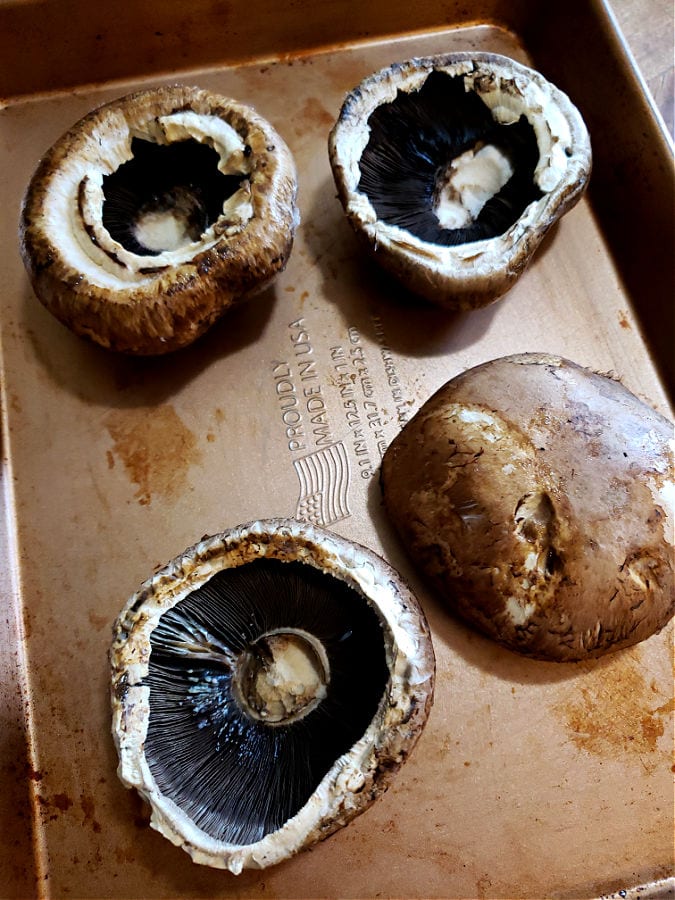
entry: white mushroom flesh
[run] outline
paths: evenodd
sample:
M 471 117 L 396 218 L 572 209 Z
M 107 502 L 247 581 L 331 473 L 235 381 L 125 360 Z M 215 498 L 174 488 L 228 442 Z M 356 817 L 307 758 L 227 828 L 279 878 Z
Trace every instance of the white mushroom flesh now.
M 298 630 L 268 634 L 262 639 L 265 653 L 247 665 L 251 676 L 249 685 L 243 685 L 241 689 L 246 706 L 253 715 L 271 723 L 287 723 L 306 715 L 326 697 L 329 674 L 326 653 L 313 636 Z
M 438 192 L 434 208 L 434 212 L 442 227 L 452 229 L 465 227 L 477 218 L 487 201 L 497 194 L 513 175 L 513 168 L 507 156 L 494 146 L 489 145 L 478 148 L 472 148 L 459 156 L 451 162 L 442 186 Z

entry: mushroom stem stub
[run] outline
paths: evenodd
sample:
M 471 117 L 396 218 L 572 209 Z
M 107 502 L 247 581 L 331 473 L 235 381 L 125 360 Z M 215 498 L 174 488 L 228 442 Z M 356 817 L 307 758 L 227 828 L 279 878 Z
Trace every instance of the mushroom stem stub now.
M 111 655 L 113 666 L 113 731 L 120 756 L 120 777 L 150 800 L 154 825 L 200 862 L 237 872 L 244 866 L 269 866 L 344 825 L 381 793 L 414 744 L 430 707 L 434 665 L 428 630 L 415 601 L 393 571 L 375 555 L 335 535 L 289 520 L 268 520 L 202 541 L 157 575 L 130 600 L 119 619 Z
M 456 230 L 463 228 L 476 221 L 488 201 L 497 195 L 515 173 L 508 156 L 492 145 L 483 145 L 479 143 L 451 161 L 449 165 L 441 169 L 436 181 L 432 208 L 443 230 Z
M 326 697 L 329 665 L 326 651 L 317 639 L 305 632 L 286 629 L 265 634 L 252 644 L 242 660 L 238 689 L 241 702 L 245 710 L 254 717 L 269 723 L 285 724 L 307 715 Z

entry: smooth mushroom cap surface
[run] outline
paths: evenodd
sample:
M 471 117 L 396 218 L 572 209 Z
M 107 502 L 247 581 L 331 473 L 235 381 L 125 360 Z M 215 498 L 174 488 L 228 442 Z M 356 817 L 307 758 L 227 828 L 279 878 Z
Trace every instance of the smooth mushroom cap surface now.
M 615 381 L 559 357 L 534 353 L 493 360 L 453 378 L 426 402 L 386 451 L 380 477 L 386 509 L 410 556 L 452 610 L 489 637 L 522 654 L 550 660 L 578 660 L 634 644 L 661 630 L 675 610 L 673 425 Z
M 111 652 L 113 734 L 119 757 L 118 775 L 126 786 L 136 788 L 152 807 L 152 825 L 199 863 L 232 871 L 273 865 L 334 832 L 368 807 L 384 791 L 418 739 L 431 707 L 435 664 L 428 628 L 416 600 L 397 574 L 374 553 L 339 536 L 295 520 L 275 519 L 250 523 L 201 541 L 148 580 L 127 604 L 116 622 Z
M 465 52 L 418 58 L 394 64 L 368 77 L 347 96 L 329 138 L 329 157 L 339 197 L 350 223 L 375 260 L 413 292 L 438 305 L 454 309 L 469 309 L 486 305 L 503 295 L 517 280 L 551 225 L 579 201 L 590 177 L 592 162 L 590 140 L 582 117 L 566 95 L 534 70 L 499 54 Z
M 298 221 L 296 202 L 297 178 L 293 156 L 276 130 L 256 111 L 236 101 L 193 87 L 177 85 L 130 94 L 92 111 L 55 142 L 41 160 L 25 193 L 20 220 L 20 251 L 37 297 L 57 318 L 76 333 L 110 349 L 132 354 L 161 354 L 184 346 L 195 340 L 235 302 L 264 288 L 287 263 Z

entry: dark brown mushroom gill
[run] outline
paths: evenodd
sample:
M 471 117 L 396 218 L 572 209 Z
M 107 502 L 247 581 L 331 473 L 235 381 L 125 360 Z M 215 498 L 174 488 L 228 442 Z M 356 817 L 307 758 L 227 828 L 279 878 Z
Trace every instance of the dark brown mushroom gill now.
M 221 216 L 224 202 L 239 189 L 241 182 L 249 177 L 248 173 L 224 174 L 218 170 L 219 155 L 215 149 L 194 139 L 184 140 L 164 145 L 134 137 L 131 142 L 131 158 L 112 173 L 103 177 L 104 203 L 102 209 L 103 225 L 113 239 L 134 254 L 152 256 L 198 240 Z M 152 240 L 152 231 L 161 232 L 163 225 L 164 235 Z
M 590 139 L 582 117 L 568 97 L 540 73 L 509 58 L 492 53 L 464 52 L 409 59 L 393 64 L 365 78 L 346 97 L 328 140 L 329 158 L 338 196 L 349 222 L 374 260 L 398 279 L 410 292 L 448 309 L 476 309 L 503 296 L 520 277 L 549 228 L 578 202 L 589 180 L 592 163 Z
M 376 108 L 367 120 L 371 135 L 359 162 L 361 176 L 358 189 L 367 195 L 381 222 L 405 229 L 425 242 L 449 246 L 492 238 L 503 233 L 516 222 L 528 205 L 543 195 L 533 179 L 539 153 L 535 131 L 523 114 L 515 123 L 504 124 L 496 121 L 487 105 L 476 92 L 466 90 L 463 77 L 436 70 L 431 72 L 420 89 L 415 94 L 399 90 L 393 100 Z M 437 213 L 439 196 L 447 187 L 450 166 L 463 154 L 486 147 L 495 147 L 513 170 L 508 179 L 484 204 L 474 219 L 459 227 L 444 227 Z
M 335 577 L 299 563 L 259 560 L 240 567 L 221 571 L 163 615 L 151 638 L 152 649 L 146 682 L 150 690 L 150 712 L 145 751 L 149 766 L 161 792 L 170 798 L 211 838 L 233 844 L 253 843 L 279 828 L 305 804 L 335 761 L 363 736 L 374 717 L 388 681 L 382 626 L 377 614 L 357 591 Z M 322 671 L 326 694 L 305 713 L 296 709 L 265 722 L 265 711 L 253 707 L 245 676 L 253 658 L 264 673 L 268 654 L 265 635 L 306 635 L 305 646 L 316 641 L 325 654 L 326 664 Z M 300 694 L 290 682 L 287 690 Z

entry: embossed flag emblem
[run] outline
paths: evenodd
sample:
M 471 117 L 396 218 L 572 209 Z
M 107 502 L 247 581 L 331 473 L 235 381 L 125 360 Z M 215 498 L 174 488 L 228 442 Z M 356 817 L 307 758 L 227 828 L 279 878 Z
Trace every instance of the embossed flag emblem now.
M 322 526 L 328 525 L 352 515 L 348 505 L 349 465 L 345 447 L 341 441 L 317 451 L 293 462 L 300 484 L 300 492 L 296 512 L 296 518 Z

